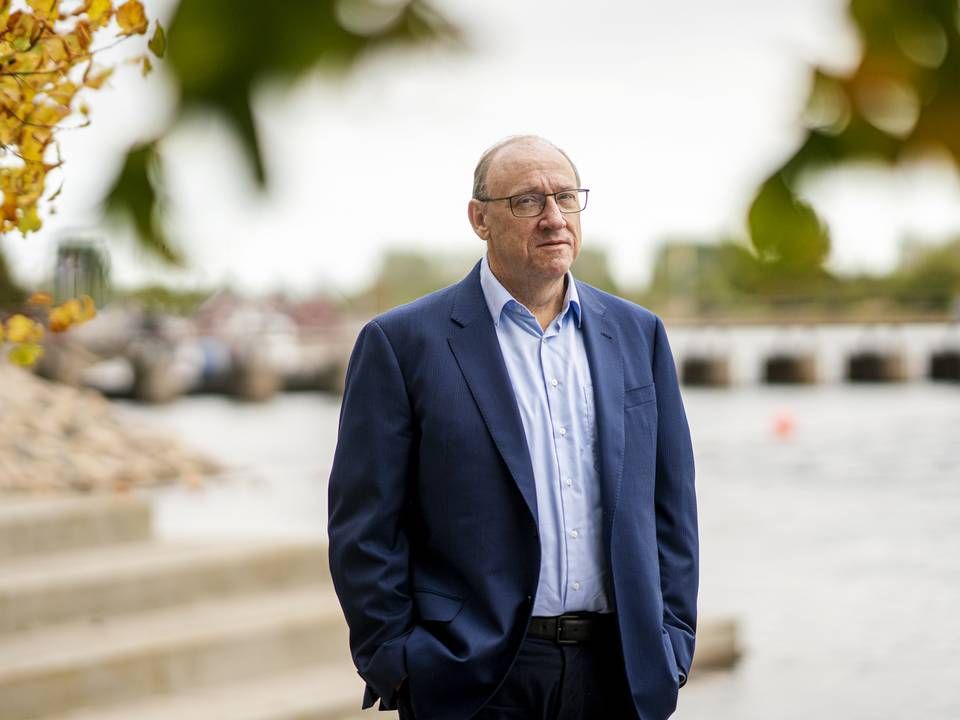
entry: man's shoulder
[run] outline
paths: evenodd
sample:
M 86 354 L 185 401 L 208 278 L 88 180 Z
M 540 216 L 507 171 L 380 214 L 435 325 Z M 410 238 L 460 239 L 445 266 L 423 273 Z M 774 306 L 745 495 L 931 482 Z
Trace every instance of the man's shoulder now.
M 377 324 L 386 334 L 404 333 L 422 328 L 430 327 L 439 322 L 448 323 L 459 283 L 459 282 L 449 286 L 430 293 L 407 303 L 394 307 L 374 317 L 371 322 Z

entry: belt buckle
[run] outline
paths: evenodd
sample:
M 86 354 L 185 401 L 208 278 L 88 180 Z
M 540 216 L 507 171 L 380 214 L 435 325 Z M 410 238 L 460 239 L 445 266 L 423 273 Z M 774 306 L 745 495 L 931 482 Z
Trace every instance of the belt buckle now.
M 572 619 L 576 619 L 576 616 L 572 615 L 562 615 L 557 618 L 555 642 L 560 645 L 574 645 L 579 643 L 579 640 L 567 639 L 562 638 L 562 630 L 565 620 Z

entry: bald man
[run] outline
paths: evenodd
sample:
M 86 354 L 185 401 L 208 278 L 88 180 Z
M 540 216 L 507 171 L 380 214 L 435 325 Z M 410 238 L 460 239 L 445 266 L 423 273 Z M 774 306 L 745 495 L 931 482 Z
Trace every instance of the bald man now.
M 399 708 L 401 720 L 638 718 L 662 720 L 672 714 L 693 657 L 698 577 L 698 539 L 692 445 L 663 322 L 648 310 L 574 280 L 570 269 L 581 247 L 581 216 L 589 196 L 570 157 L 551 143 L 533 135 L 505 139 L 485 152 L 476 167 L 468 215 L 473 230 L 486 244 L 486 254 L 463 281 L 375 318 L 360 333 L 348 367 L 337 448 L 329 486 L 329 541 L 331 574 L 349 626 L 352 655 L 366 686 L 363 707 Z

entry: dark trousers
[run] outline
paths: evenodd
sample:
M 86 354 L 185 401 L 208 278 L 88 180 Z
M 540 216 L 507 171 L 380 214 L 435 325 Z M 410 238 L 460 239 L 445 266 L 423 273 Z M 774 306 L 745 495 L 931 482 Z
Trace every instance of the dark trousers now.
M 588 643 L 573 645 L 560 645 L 548 640 L 529 638 L 524 640 L 517 658 L 501 686 L 485 706 L 473 716 L 473 720 L 635 720 L 637 716 L 632 701 L 624 670 L 622 652 L 613 624 L 610 631 Z M 408 704 L 401 699 L 400 720 L 413 720 L 414 716 Z

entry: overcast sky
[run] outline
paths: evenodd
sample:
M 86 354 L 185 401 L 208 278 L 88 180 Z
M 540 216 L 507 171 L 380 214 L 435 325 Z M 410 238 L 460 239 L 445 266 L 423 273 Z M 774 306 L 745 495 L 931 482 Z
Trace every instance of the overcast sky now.
M 846 0 L 706 0 L 521 3 L 502 1 L 436 0 L 466 32 L 471 47 L 465 53 L 434 50 L 370 57 L 342 83 L 314 75 L 284 91 L 264 89 L 256 105 L 271 184 L 265 195 L 255 189 L 235 140 L 218 121 L 200 117 L 182 126 L 164 146 L 172 206 L 171 233 L 185 247 L 192 266 L 186 272 L 166 273 L 134 252 L 123 228 L 101 226 L 96 204 L 128 143 L 150 136 L 166 123 L 171 97 L 161 69 L 143 81 L 134 67 L 122 68 L 109 87 L 91 98 L 93 126 L 63 134 L 66 183 L 55 214 L 38 235 L 4 237 L 1 243 L 19 278 L 32 283 L 49 270 L 57 238 L 71 228 L 88 229 L 109 242 L 116 281 L 129 285 L 159 278 L 184 286 L 231 282 L 248 290 L 354 290 L 375 275 L 381 250 L 390 246 L 481 255 L 483 247 L 467 225 L 465 209 L 475 160 L 486 147 L 507 134 L 531 132 L 546 136 L 571 153 L 592 196 L 583 218 L 585 244 L 608 249 L 616 278 L 625 283 L 645 282 L 656 245 L 669 237 L 711 238 L 742 231 L 744 214 L 756 185 L 799 144 L 797 117 L 806 95 L 809 63 L 849 68 L 858 58 L 857 40 L 845 16 Z M 948 162 L 930 162 L 893 171 L 860 167 L 819 177 L 806 189 L 833 232 L 833 268 L 882 272 L 893 265 L 905 234 L 934 238 L 960 232 L 960 179 Z M 146 1 L 149 12 L 168 16 L 171 4 Z

